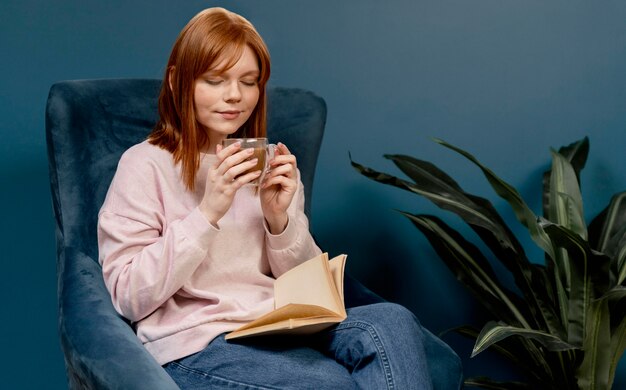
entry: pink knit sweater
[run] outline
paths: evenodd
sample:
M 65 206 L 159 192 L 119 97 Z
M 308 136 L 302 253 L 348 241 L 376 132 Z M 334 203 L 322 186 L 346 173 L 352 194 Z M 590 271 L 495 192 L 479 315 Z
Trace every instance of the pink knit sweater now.
M 203 195 L 208 167 L 215 162 L 216 156 L 203 154 L 194 192 L 187 191 L 181 179 L 180 165 L 174 165 L 172 154 L 144 141 L 129 149 L 122 157 L 99 215 L 98 228 L 99 260 L 102 266 L 104 279 L 115 307 L 119 313 L 133 322 L 138 336 L 150 353 L 162 364 L 200 351 L 217 335 L 234 329 L 273 309 L 273 283 L 275 278 L 296 265 L 321 253 L 308 231 L 308 221 L 304 213 L 304 196 L 301 182 L 288 211 L 289 222 L 284 232 L 279 235 L 270 234 L 264 221 L 259 198 L 249 186 L 239 190 L 230 209 L 220 221 L 217 228 L 210 224 L 197 207 Z

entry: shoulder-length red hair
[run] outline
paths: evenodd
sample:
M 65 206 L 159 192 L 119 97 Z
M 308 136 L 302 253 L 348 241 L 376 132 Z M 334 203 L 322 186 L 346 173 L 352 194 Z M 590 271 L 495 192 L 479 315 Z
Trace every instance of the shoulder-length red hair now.
M 240 58 L 246 46 L 250 47 L 257 57 L 260 74 L 258 79 L 259 97 L 258 102 L 249 119 L 233 136 L 238 137 L 266 137 L 266 85 L 270 75 L 270 56 L 264 41 L 250 22 L 241 16 L 222 8 L 209 8 L 195 15 L 180 33 L 173 47 L 167 66 L 158 102 L 159 120 L 148 138 L 149 142 L 171 152 L 176 163 L 181 163 L 182 178 L 189 191 L 195 188 L 195 176 L 198 170 L 200 161 L 200 150 L 209 146 L 209 138 L 196 119 L 194 100 L 194 90 L 195 82 L 201 75 L 214 68 L 222 59 L 226 59 L 225 66 L 217 71 L 225 71 L 234 65 Z

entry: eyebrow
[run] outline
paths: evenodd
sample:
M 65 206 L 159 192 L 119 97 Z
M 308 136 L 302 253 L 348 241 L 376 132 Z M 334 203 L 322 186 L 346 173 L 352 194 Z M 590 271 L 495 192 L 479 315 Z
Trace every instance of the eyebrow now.
M 244 76 L 250 76 L 250 75 L 258 77 L 260 76 L 260 71 L 258 70 L 252 70 L 245 72 L 241 75 Z
M 202 74 L 201 77 L 204 76 L 219 76 L 228 73 L 229 69 L 221 71 L 217 70 L 210 70 Z M 251 70 L 244 73 L 239 76 L 241 77 L 245 77 L 250 76 L 259 77 L 260 75 L 260 70 Z

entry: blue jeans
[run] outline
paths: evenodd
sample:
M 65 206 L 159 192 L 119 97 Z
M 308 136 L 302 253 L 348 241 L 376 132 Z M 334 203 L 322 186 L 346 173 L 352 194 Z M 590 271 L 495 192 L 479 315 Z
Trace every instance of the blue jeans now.
M 422 331 L 417 319 L 411 312 L 399 305 L 391 303 L 377 303 L 347 309 L 348 318 L 338 325 L 313 336 L 301 337 L 262 337 L 246 339 L 236 342 L 225 342 L 223 335 L 212 341 L 203 351 L 164 365 L 166 371 L 182 389 L 378 389 L 432 389 L 422 342 Z

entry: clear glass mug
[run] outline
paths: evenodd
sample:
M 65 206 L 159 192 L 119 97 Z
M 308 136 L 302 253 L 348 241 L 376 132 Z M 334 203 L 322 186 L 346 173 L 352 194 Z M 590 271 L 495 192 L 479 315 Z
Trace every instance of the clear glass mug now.
M 252 159 L 257 158 L 257 164 L 252 168 L 244 173 L 252 172 L 260 170 L 262 172 L 261 176 L 250 183 L 250 184 L 258 187 L 259 184 L 268 170 L 270 161 L 274 158 L 274 154 L 276 146 L 277 145 L 268 143 L 267 138 L 227 138 L 222 141 L 222 145 L 224 148 L 237 142 L 241 142 L 241 150 L 250 148 L 254 149 L 253 155 L 249 158 Z

